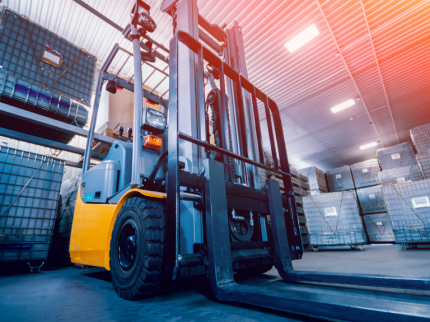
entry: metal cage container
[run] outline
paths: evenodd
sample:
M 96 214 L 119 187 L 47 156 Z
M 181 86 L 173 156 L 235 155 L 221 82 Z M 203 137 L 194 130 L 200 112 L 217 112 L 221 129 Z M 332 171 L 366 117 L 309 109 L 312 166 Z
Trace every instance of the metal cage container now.
M 395 240 L 392 226 L 390 218 L 388 213 L 381 213 L 377 214 L 371 214 L 363 216 L 364 223 L 366 227 L 367 234 L 370 242 L 394 242 Z
M 90 106 L 95 72 L 96 57 L 25 17 L 7 8 L 2 13 L 0 24 L 0 64 L 1 68 L 0 81 L 0 98 L 2 102 L 67 123 L 81 127 L 85 126 L 88 120 L 88 110 L 83 106 Z M 12 116 L 3 116 L 0 120 L 0 126 L 12 130 L 53 140 L 67 144 L 74 136 L 60 131 L 54 131 L 43 126 L 35 126 Z
M 412 146 L 409 142 L 404 143 L 385 148 L 379 149 L 376 152 L 379 162 L 380 166 L 382 170 L 386 170 L 398 168 L 418 165 Z
M 354 189 L 354 183 L 353 178 L 351 172 L 350 166 L 347 165 L 342 167 L 337 168 L 326 171 L 330 192 L 342 191 L 347 190 Z
M 324 246 L 347 245 L 363 245 L 367 242 L 359 212 L 356 199 L 356 195 L 354 191 L 342 191 L 344 192 L 329 193 L 303 197 L 303 202 L 308 230 L 310 238 L 310 243 L 313 247 Z
M 410 181 L 415 181 L 423 179 L 422 174 L 418 165 L 413 166 L 398 168 L 394 169 L 384 170 L 379 173 L 379 177 L 381 181 L 382 186 L 402 183 Z
M 430 149 L 430 123 L 412 128 L 410 131 L 411 138 L 414 145 L 416 149 L 417 153 L 422 153 Z
M 54 226 L 61 183 L 64 171 L 65 161 L 46 156 L 4 147 L 0 147 L 0 261 L 8 261 L 46 259 L 50 245 Z
M 354 181 L 355 187 L 358 188 L 373 186 L 380 184 L 380 180 L 378 176 L 379 170 L 380 172 L 379 164 L 377 159 L 372 159 L 353 164 L 350 166 Z
M 386 186 L 382 187 L 385 200 L 388 212 L 391 218 L 395 239 L 397 243 L 430 243 L 430 179 L 421 180 Z
M 362 214 L 373 214 L 377 213 L 386 212 L 386 209 L 384 197 L 383 197 L 381 185 L 376 186 L 356 189 L 357 196 L 361 210 Z
M 416 155 L 418 163 L 424 178 L 426 179 L 430 178 L 430 150 L 426 150 L 423 152 L 419 153 Z

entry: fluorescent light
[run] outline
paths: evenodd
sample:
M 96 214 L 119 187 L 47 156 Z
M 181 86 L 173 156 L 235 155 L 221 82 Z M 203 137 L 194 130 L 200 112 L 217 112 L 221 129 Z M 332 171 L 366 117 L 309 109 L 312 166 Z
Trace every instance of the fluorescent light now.
M 377 142 L 374 142 L 370 143 L 360 146 L 361 151 L 362 150 L 367 149 L 372 147 L 377 146 L 378 143 Z
M 336 113 L 351 106 L 355 105 L 355 101 L 352 99 L 349 100 L 344 102 L 331 108 L 331 111 L 334 113 Z
M 318 30 L 315 25 L 316 24 L 312 24 L 312 25 L 308 27 L 293 38 L 286 43 L 285 46 L 289 51 L 291 53 L 292 53 L 314 38 L 319 35 L 320 32 Z

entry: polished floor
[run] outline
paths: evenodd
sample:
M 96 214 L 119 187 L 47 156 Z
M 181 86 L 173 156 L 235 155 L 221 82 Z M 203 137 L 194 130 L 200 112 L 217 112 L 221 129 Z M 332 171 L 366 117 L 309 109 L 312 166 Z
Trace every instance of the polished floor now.
M 82 269 L 69 267 L 56 269 L 52 267 L 33 274 L 24 269 L 11 271 L 3 271 L 0 275 L 0 321 L 156 321 L 312 321 L 313 319 L 272 310 L 263 309 L 246 305 L 220 303 L 212 296 L 205 278 L 195 278 L 166 285 L 162 294 L 153 298 L 130 302 L 117 298 L 109 280 L 109 273 L 98 268 Z M 416 277 L 426 277 L 430 272 L 430 249 L 403 250 L 397 245 L 379 245 L 375 246 L 366 246 L 364 251 L 356 251 L 345 248 L 329 249 L 322 249 L 318 252 L 306 252 L 302 260 L 294 262 L 294 269 L 352 273 L 398 275 Z M 254 281 L 263 287 L 279 280 L 276 270 L 272 269 L 265 275 Z M 430 292 L 422 292 L 421 295 L 428 296 L 430 304 Z

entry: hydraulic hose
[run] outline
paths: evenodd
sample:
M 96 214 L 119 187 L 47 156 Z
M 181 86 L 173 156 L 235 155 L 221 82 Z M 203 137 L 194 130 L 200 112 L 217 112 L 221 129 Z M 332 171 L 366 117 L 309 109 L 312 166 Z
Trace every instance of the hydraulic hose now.
M 159 169 L 162 164 L 163 161 L 166 156 L 167 158 L 168 152 L 168 150 L 161 155 L 153 169 L 149 177 L 149 180 L 154 180 L 155 176 L 156 176 Z

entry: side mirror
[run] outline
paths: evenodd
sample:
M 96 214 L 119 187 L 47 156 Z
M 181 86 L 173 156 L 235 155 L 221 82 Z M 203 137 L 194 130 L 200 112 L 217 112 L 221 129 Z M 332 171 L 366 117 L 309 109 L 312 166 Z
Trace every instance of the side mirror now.
M 117 84 L 113 81 L 108 81 L 107 85 L 106 86 L 106 90 L 111 93 L 114 94 L 117 92 Z
M 131 15 L 132 19 L 132 23 L 135 27 L 139 26 L 148 32 L 152 32 L 155 31 L 156 27 L 157 27 L 155 22 L 152 18 L 149 13 L 150 9 L 150 6 L 143 1 L 141 0 L 137 0 L 135 4 L 132 9 Z

